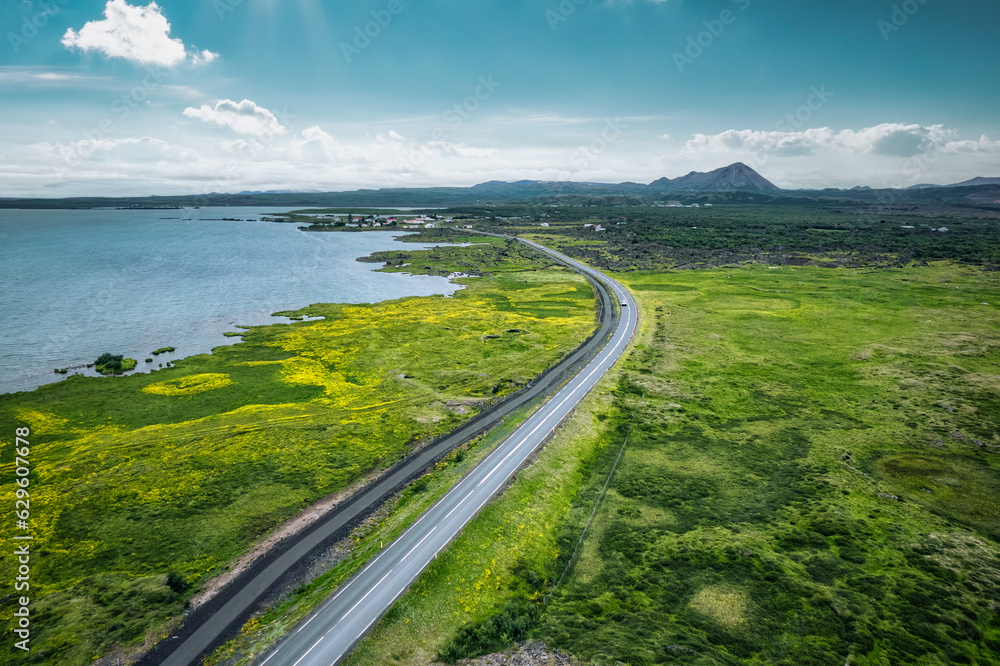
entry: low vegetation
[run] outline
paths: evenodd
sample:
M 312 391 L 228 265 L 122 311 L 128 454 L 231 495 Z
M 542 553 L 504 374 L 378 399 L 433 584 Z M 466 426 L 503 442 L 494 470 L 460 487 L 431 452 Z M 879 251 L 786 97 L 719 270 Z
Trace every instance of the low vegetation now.
M 441 553 L 347 660 L 348 666 L 431 663 L 481 655 L 532 637 L 595 664 L 991 664 L 1000 662 L 1000 276 L 1000 229 L 989 211 L 852 210 L 831 203 L 818 206 L 717 206 L 706 209 L 587 209 L 513 206 L 448 212 L 464 224 L 525 235 L 619 274 L 638 297 L 644 325 L 627 361 L 592 394 L 532 464 Z M 38 434 L 42 581 L 55 580 L 39 606 L 49 648 L 36 659 L 83 664 L 85 655 L 141 640 L 147 627 L 164 627 L 198 588 L 257 537 L 313 500 L 399 458 L 418 443 L 458 423 L 468 411 L 514 389 L 586 336 L 592 326 L 592 294 L 585 282 L 510 241 L 492 239 L 474 247 L 381 253 L 390 271 L 466 276 L 467 289 L 454 298 L 409 299 L 371 306 L 321 305 L 286 313 L 294 323 L 245 330 L 243 344 L 177 363 L 177 368 L 111 381 L 78 377 L 20 398 L 0 395 L 0 415 Z M 352 534 L 346 559 L 251 622 L 210 663 L 249 664 L 435 500 L 490 447 L 478 441 L 460 450 L 389 503 L 381 515 Z M 421 239 L 470 240 L 452 229 L 424 230 Z
M 646 325 L 609 403 L 594 399 L 567 428 L 574 436 L 575 454 L 558 476 L 544 462 L 560 448 L 559 439 L 425 573 L 351 658 L 350 664 L 423 664 L 506 648 L 534 617 L 526 634 L 595 664 L 825 664 L 996 663 L 1000 657 L 1000 507 L 998 489 L 1000 354 L 1000 278 L 981 269 L 941 264 L 925 267 L 871 271 L 754 266 L 708 271 L 639 273 L 622 276 L 640 299 Z M 557 516 L 540 531 L 526 534 L 513 528 L 524 516 Z M 479 552 L 496 542 L 505 557 L 483 562 Z M 624 444 L 624 452 L 604 495 L 603 488 Z
M 485 210 L 463 209 L 448 211 L 453 215 L 474 215 L 473 226 L 530 236 L 544 245 L 564 251 L 597 267 L 614 271 L 701 269 L 750 262 L 778 265 L 819 265 L 829 267 L 894 267 L 948 259 L 1000 269 L 1000 211 L 994 208 L 929 208 L 850 205 L 834 202 L 804 204 L 791 201 L 784 205 L 737 205 L 726 203 L 697 208 L 645 208 L 508 206 Z M 604 232 L 584 227 L 586 223 L 602 225 Z
M 372 305 L 312 305 L 294 313 L 312 320 L 245 329 L 242 343 L 178 361 L 171 368 L 120 378 L 77 377 L 30 392 L 0 396 L 0 420 L 32 429 L 32 652 L 16 658 L 25 663 L 83 664 L 109 651 L 127 651 L 147 640 L 158 640 L 194 594 L 260 537 L 313 502 L 396 460 L 534 377 L 586 338 L 595 324 L 593 288 L 579 276 L 534 254 L 491 266 L 492 257 L 507 250 L 508 242 L 489 242 L 486 248 L 452 248 L 448 256 L 459 262 L 466 252 L 477 273 L 492 277 L 465 279 L 466 288 L 452 297 L 408 298 Z M 0 473 L 12 478 L 13 460 L 5 457 Z M 14 658 L 10 642 L 0 649 L 0 660 Z M 12 524 L 13 503 L 3 509 L 4 524 Z M 2 621 L 10 623 L 10 606 Z
M 765 663 L 769 664 L 994 663 L 1000 658 L 1000 575 L 1000 494 L 1000 404 L 1000 334 L 997 326 L 1000 279 L 979 269 L 944 266 L 874 272 L 753 267 L 708 272 L 628 275 L 654 328 L 632 356 L 612 421 L 616 439 L 629 438 L 626 450 L 568 581 L 546 610 L 539 632 L 548 642 L 600 663 Z M 567 557 L 604 476 L 599 473 L 563 532 L 563 557 Z
M 134 359 L 129 358 L 125 358 L 121 355 L 114 355 L 110 353 L 104 353 L 94 363 L 95 370 L 99 373 L 105 375 L 115 375 L 134 370 L 138 362 Z
M 613 379 L 609 376 L 579 405 L 574 418 L 561 428 L 501 496 L 483 508 L 447 549 L 435 559 L 345 662 L 349 666 L 393 664 L 419 665 L 435 662 L 441 657 L 459 658 L 494 650 L 498 642 L 509 644 L 531 619 L 536 617 L 546 596 L 560 576 L 557 566 L 560 530 L 598 454 L 610 443 L 602 428 L 612 402 Z

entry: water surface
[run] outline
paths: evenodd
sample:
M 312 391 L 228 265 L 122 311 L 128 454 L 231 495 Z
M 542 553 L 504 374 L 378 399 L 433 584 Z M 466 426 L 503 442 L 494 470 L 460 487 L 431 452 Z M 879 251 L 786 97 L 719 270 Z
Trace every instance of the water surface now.
M 140 370 L 239 340 L 222 335 L 238 326 L 288 321 L 270 316 L 273 312 L 300 308 L 318 302 L 360 303 L 434 294 L 450 295 L 458 288 L 444 278 L 373 272 L 380 265 L 355 261 L 375 251 L 416 247 L 394 240 L 401 232 L 332 233 L 300 232 L 295 225 L 262 221 L 261 216 L 289 210 L 285 208 L 240 207 L 170 210 L 0 210 L 0 310 L 5 318 L 0 331 L 0 392 L 29 390 L 64 377 L 53 373 L 54 368 L 73 368 L 69 373 L 96 374 L 82 367 L 106 351 L 138 359 Z M 143 362 L 153 350 L 173 345 L 176 353 L 160 355 L 152 365 Z M 250 221 L 224 221 L 224 217 Z

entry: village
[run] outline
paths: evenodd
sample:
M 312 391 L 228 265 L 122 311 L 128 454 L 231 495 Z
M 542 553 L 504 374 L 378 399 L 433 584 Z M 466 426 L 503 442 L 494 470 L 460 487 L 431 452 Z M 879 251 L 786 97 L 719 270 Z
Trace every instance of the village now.
M 453 221 L 451 217 L 443 218 L 437 215 L 423 216 L 407 219 L 401 219 L 397 216 L 382 214 L 358 215 L 351 213 L 344 214 L 338 213 L 317 215 L 310 215 L 314 227 L 343 227 L 366 228 L 399 227 L 411 229 L 428 228 L 434 228 L 440 223 Z

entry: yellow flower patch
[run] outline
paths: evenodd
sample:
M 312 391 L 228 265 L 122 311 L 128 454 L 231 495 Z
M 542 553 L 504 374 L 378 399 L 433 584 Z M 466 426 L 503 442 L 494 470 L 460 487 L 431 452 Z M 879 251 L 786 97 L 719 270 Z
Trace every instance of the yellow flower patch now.
M 141 390 L 146 393 L 168 396 L 180 396 L 191 395 L 224 387 L 233 383 L 228 374 L 219 373 L 206 373 L 192 375 L 173 380 L 152 384 Z

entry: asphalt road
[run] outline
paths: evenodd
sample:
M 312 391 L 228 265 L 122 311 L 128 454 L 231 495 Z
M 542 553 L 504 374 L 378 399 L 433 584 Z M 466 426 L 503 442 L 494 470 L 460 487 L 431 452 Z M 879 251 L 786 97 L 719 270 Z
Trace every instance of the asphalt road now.
M 608 342 L 592 361 L 439 501 L 402 535 L 346 583 L 275 648 L 260 660 L 258 666 L 331 666 L 342 660 L 421 572 L 503 486 L 533 451 L 541 445 L 623 353 L 636 328 L 636 305 L 630 294 L 621 285 L 600 273 L 534 243 L 522 240 L 526 244 L 559 259 L 579 271 L 606 284 L 622 305 L 617 328 Z

